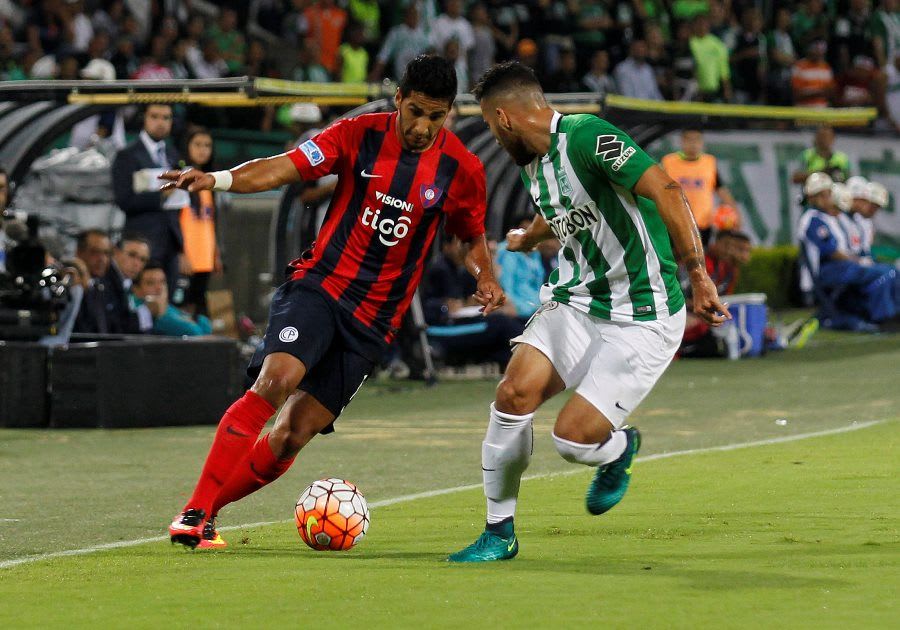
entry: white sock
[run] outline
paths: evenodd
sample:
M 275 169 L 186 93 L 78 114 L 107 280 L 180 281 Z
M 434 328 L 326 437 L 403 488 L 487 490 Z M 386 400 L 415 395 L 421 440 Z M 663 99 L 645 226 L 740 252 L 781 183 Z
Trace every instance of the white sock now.
M 600 466 L 611 463 L 621 456 L 627 445 L 627 439 L 624 431 L 617 430 L 612 432 L 611 436 L 605 443 L 583 444 L 571 441 L 558 437 L 554 432 L 553 437 L 557 450 L 561 456 L 569 462 L 582 464 L 590 466 Z
M 487 498 L 487 523 L 497 523 L 514 515 L 522 475 L 529 465 L 533 447 L 533 432 L 532 425 L 533 413 L 520 416 L 498 412 L 492 402 L 489 425 L 482 446 L 482 464 L 485 494 Z

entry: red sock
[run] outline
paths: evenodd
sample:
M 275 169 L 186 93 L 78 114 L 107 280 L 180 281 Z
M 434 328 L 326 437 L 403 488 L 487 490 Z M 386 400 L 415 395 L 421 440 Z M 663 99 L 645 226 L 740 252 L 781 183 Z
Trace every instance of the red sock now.
M 250 450 L 268 420 L 276 411 L 267 401 L 252 391 L 247 391 L 242 398 L 237 401 L 227 410 L 219 424 L 215 437 L 194 492 L 184 509 L 195 508 L 206 511 L 207 516 L 211 515 L 212 504 L 226 480 L 231 476 L 240 462 Z
M 217 514 L 221 508 L 250 494 L 274 481 L 286 472 L 293 462 L 295 457 L 288 459 L 276 459 L 269 442 L 269 433 L 266 433 L 254 446 L 221 489 L 212 506 L 211 516 Z

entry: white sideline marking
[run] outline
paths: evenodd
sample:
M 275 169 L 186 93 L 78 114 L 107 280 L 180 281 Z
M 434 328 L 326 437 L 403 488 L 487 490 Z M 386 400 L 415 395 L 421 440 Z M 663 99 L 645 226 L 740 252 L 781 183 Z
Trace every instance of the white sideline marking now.
M 883 423 L 883 419 L 874 421 L 856 422 L 844 427 L 740 443 L 710 447 L 667 452 L 640 457 L 635 460 L 641 462 L 713 452 L 730 451 L 746 448 L 790 442 L 805 439 L 849 432 L 866 428 Z M 0 570 L 39 561 L 63 557 L 83 555 L 114 549 L 130 547 L 153 542 L 167 541 L 169 536 L 158 536 L 126 541 L 120 541 L 96 545 L 80 549 L 65 550 L 0 561 Z M 370 503 L 370 508 L 377 508 L 480 488 L 483 484 L 471 484 L 440 489 L 400 496 Z M 583 466 L 571 470 L 525 476 L 522 480 L 527 480 L 577 474 L 585 472 Z M 221 527 L 218 531 L 227 531 L 271 525 L 291 521 L 266 521 Z

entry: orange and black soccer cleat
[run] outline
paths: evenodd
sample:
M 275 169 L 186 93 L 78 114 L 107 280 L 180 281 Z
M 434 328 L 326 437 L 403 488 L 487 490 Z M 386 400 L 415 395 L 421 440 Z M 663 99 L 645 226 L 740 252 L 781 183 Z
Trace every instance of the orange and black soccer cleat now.
M 169 532 L 172 544 L 177 543 L 193 549 L 201 542 L 206 522 L 206 514 L 204 510 L 196 509 L 191 508 L 183 512 L 175 518 L 169 527 Z
M 218 533 L 215 523 L 217 516 L 213 515 L 204 526 L 201 539 L 197 547 L 199 549 L 222 549 L 227 547 L 227 543 Z

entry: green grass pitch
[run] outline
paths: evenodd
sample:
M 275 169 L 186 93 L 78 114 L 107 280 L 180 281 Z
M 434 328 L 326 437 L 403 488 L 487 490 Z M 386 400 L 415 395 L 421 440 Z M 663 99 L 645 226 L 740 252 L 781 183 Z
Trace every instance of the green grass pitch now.
M 432 390 L 378 383 L 363 390 L 332 437 L 315 440 L 284 479 L 222 513 L 225 526 L 271 520 L 276 524 L 224 531 L 229 550 L 190 553 L 158 541 L 83 555 L 33 560 L 38 555 L 160 535 L 194 482 L 212 433 L 212 427 L 131 431 L 0 431 L 0 627 L 267 627 L 277 624 L 346 627 L 773 627 L 895 628 L 900 577 L 897 441 L 900 436 L 900 338 L 818 335 L 812 348 L 755 361 L 676 363 L 632 419 L 645 432 L 644 456 L 685 449 L 700 449 L 851 427 L 853 422 L 881 421 L 867 428 L 797 441 L 639 461 L 631 488 L 623 503 L 605 516 L 589 517 L 582 500 L 591 470 L 577 470 L 557 457 L 548 438 L 557 401 L 538 414 L 532 474 L 543 475 L 524 483 L 517 528 L 522 548 L 517 560 L 485 566 L 451 566 L 444 555 L 472 541 L 482 528 L 483 498 L 478 488 L 374 508 L 369 535 L 358 548 L 346 553 L 317 553 L 305 548 L 289 520 L 296 495 L 313 479 L 330 474 L 356 481 L 374 505 L 402 495 L 478 483 L 481 438 L 493 382 L 445 383 Z

